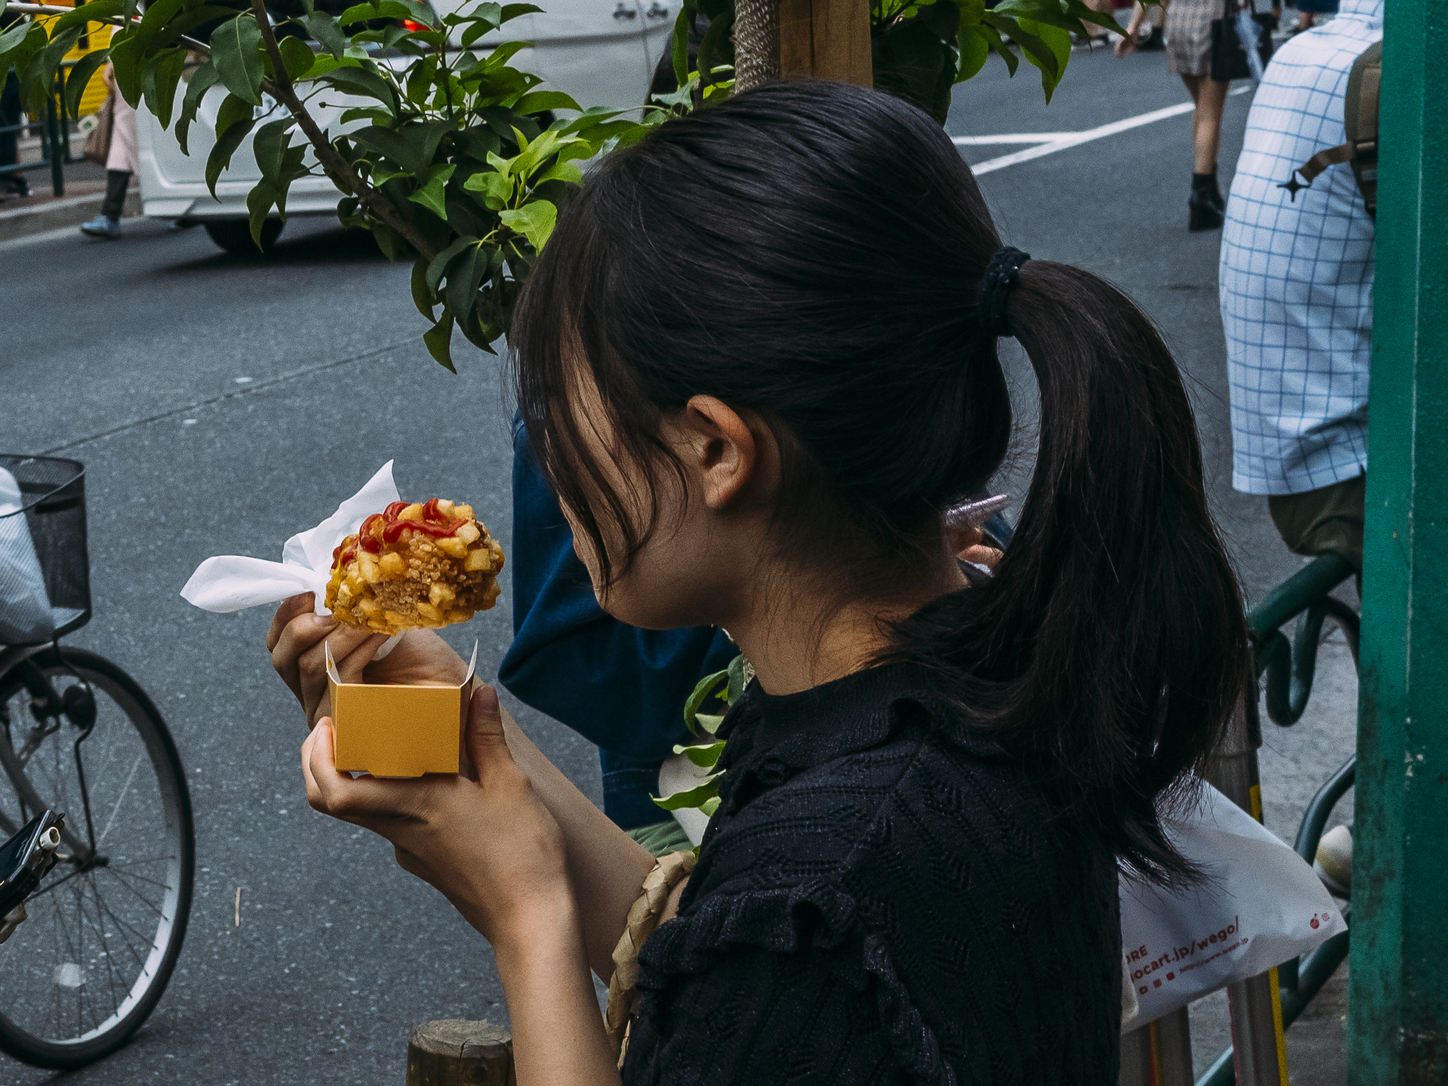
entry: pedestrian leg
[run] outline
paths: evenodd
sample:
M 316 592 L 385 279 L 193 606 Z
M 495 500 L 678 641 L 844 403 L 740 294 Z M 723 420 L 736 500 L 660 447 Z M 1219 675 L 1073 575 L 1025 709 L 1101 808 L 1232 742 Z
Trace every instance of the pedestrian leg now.
M 1216 171 L 1222 119 L 1229 83 L 1204 76 L 1182 75 L 1182 79 L 1192 96 L 1194 105 L 1193 119 L 1194 165 L 1191 194 L 1189 198 L 1189 230 L 1194 232 L 1219 229 L 1223 224 L 1225 204 L 1218 185 Z

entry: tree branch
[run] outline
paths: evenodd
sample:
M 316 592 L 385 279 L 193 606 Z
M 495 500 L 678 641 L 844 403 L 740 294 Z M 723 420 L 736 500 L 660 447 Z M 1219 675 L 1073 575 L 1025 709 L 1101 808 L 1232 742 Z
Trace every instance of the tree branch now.
M 355 195 L 371 214 L 400 235 L 424 258 L 431 260 L 439 253 L 418 229 L 399 214 L 385 195 L 365 181 L 326 136 L 299 97 L 288 74 L 262 0 L 251 0 L 251 6 L 275 74 L 274 79 L 264 80 L 263 89 L 283 105 L 296 120 L 303 133 L 312 144 L 319 163 L 338 187 Z

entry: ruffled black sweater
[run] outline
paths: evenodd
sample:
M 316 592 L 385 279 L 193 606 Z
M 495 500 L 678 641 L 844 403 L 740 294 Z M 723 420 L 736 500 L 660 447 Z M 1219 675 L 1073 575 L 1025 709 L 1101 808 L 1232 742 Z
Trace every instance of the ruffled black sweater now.
M 677 917 L 659 928 L 641 951 L 640 1004 L 622 1078 L 628 1086 L 823 1084 L 1085 1084 L 1117 1083 L 1121 955 L 1116 866 L 1111 855 L 1068 842 L 1025 765 L 980 732 L 971 732 L 908 665 L 893 665 L 861 672 L 797 695 L 769 697 L 755 683 L 729 714 L 720 808 L 712 820 Z

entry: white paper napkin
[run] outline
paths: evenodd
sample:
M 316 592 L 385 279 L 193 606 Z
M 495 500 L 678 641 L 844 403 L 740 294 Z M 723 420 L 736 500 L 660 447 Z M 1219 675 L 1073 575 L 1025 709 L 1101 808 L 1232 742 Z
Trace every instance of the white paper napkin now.
M 335 549 L 346 536 L 356 533 L 368 515 L 381 512 L 387 505 L 400 499 L 392 474 L 393 461 L 388 461 L 355 495 L 340 504 L 335 513 L 315 527 L 291 537 L 284 543 L 281 563 L 234 555 L 210 557 L 201 563 L 181 591 L 182 597 L 195 606 L 215 613 L 228 613 L 280 600 L 309 591 L 316 593 L 315 613 L 325 615 L 330 613 L 324 602 Z

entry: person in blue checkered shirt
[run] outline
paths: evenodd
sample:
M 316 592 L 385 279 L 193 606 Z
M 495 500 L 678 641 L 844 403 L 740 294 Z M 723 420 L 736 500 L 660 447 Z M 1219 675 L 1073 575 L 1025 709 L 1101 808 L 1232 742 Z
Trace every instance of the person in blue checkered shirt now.
M 1300 554 L 1342 553 L 1361 571 L 1375 230 L 1348 165 L 1332 165 L 1308 187 L 1290 185 L 1296 168 L 1318 151 L 1346 142 L 1343 105 L 1352 62 L 1383 34 L 1383 0 L 1342 0 L 1337 17 L 1293 38 L 1276 52 L 1256 93 L 1228 202 L 1220 257 L 1219 292 L 1228 352 L 1235 489 L 1267 496 L 1273 520 L 1289 548 Z

